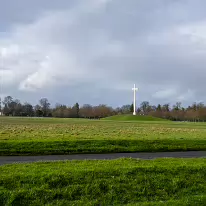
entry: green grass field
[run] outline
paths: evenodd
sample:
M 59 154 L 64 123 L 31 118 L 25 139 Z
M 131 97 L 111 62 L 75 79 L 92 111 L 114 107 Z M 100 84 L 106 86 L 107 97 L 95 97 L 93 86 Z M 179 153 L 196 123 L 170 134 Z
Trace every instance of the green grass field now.
M 76 205 L 125 205 L 130 206 L 141 205 L 204 205 L 206 201 L 206 158 L 188 159 L 184 159 L 162 158 L 164 159 L 148 160 L 125 159 L 98 161 L 68 161 L 42 162 L 27 164 L 17 164 L 5 165 L 0 167 L 0 205 Z M 0 118 L 0 155 L 24 155 L 88 153 L 129 152 L 174 151 L 197 150 L 206 150 L 206 123 L 177 123 L 169 121 L 164 121 L 144 119 L 127 119 L 118 117 L 116 120 L 108 120 L 61 119 L 43 118 L 5 118 Z
M 198 159 L 174 159 L 167 159 L 145 160 L 127 159 L 92 161 L 68 161 L 44 163 L 20 164 L 5 165 L 0 167 L 0 205 L 52 205 L 56 206 L 61 205 L 93 205 L 172 205 L 205 205 L 206 199 L 206 159 L 202 158 Z
M 129 115 L 116 115 L 114 116 L 103 118 L 103 120 L 121 121 L 170 121 L 165 119 L 149 116 L 141 116 L 135 115 L 137 116 Z
M 130 152 L 146 152 L 169 151 L 205 150 L 206 150 L 206 123 L 177 123 L 169 121 L 118 121 L 96 120 L 70 119 L 29 118 L 4 118 L 0 118 L 0 155 L 29 155 L 52 154 L 97 153 Z

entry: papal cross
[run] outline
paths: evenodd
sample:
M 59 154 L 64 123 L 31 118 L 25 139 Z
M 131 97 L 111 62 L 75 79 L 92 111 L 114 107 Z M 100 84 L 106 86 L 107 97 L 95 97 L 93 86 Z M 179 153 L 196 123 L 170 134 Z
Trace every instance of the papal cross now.
M 132 89 L 134 93 L 133 107 L 133 115 L 136 115 L 136 91 L 138 91 L 138 88 L 135 87 L 135 83 L 134 85 L 134 89 L 133 87 Z

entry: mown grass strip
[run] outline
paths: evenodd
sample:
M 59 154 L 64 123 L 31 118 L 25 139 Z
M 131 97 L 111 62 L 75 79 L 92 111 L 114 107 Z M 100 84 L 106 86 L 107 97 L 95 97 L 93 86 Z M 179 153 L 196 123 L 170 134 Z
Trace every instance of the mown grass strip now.
M 198 159 L 178 159 L 168 158 L 166 159 L 146 160 L 128 159 L 89 161 L 59 161 L 47 163 L 17 164 L 0 166 L 0 205 L 131 205 L 204 205 L 206 197 L 206 159 L 202 158 Z

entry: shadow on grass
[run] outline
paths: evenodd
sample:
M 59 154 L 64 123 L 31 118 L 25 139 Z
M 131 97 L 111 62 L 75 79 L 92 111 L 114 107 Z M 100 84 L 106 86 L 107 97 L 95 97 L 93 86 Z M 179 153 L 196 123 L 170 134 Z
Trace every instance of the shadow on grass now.
M 103 153 L 107 153 L 130 152 L 155 152 L 178 151 L 206 151 L 206 140 L 145 140 L 79 140 L 77 141 L 47 141 L 37 142 L 33 141 L 27 142 L 0 142 L 0 156 L 7 155 L 38 155 L 61 154 L 70 154 Z

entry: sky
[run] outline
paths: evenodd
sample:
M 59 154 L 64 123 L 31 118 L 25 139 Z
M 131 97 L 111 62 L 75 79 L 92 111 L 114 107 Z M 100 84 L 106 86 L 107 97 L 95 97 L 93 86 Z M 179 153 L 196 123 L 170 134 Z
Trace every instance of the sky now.
M 174 103 L 180 100 L 185 106 L 194 102 L 206 102 L 205 90 L 206 86 L 206 11 L 206 0 L 92 0 L 0 0 L 0 97 L 10 95 L 18 99 L 36 104 L 40 98 L 47 97 L 52 104 L 61 103 L 72 105 L 76 102 L 95 105 L 106 104 L 115 107 L 132 103 L 133 99 L 132 88 L 135 83 L 139 89 L 137 93 L 137 102 L 148 101 L 152 104 L 165 103 Z

